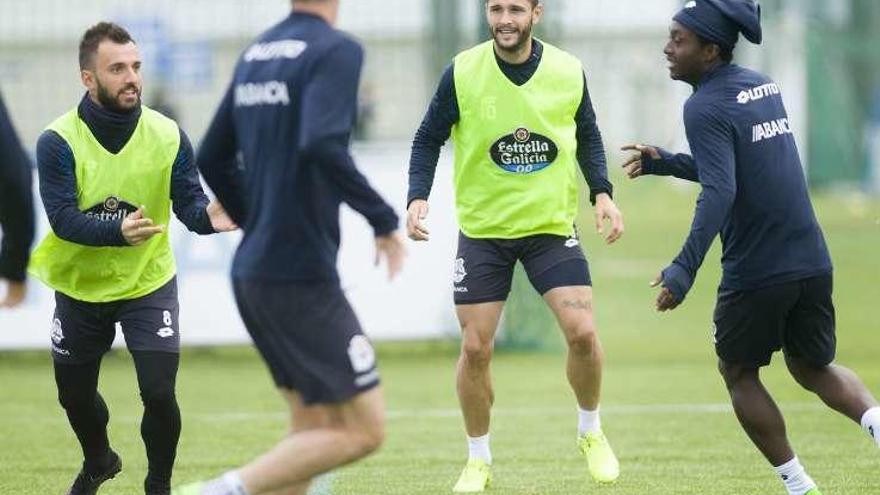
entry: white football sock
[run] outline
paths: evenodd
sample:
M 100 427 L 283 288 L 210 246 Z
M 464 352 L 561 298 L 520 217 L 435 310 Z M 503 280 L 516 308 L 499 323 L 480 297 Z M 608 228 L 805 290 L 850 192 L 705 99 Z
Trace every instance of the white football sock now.
M 817 486 L 807 473 L 796 456 L 790 461 L 780 466 L 774 468 L 777 473 L 781 478 L 787 490 L 789 495 L 803 495 Z
M 875 407 L 868 410 L 862 417 L 860 422 L 863 429 L 869 434 L 880 448 L 880 407 Z
M 218 478 L 208 483 L 203 489 L 201 495 L 249 495 L 243 484 L 240 475 L 235 471 L 231 471 Z
M 469 452 L 469 459 L 480 459 L 488 464 L 492 464 L 492 459 L 489 442 L 491 436 L 487 433 L 486 435 L 479 437 L 467 437 Z
M 578 417 L 578 432 L 579 436 L 583 436 L 589 433 L 597 433 L 601 431 L 601 424 L 598 407 L 593 411 L 588 410 L 578 407 L 579 412 Z

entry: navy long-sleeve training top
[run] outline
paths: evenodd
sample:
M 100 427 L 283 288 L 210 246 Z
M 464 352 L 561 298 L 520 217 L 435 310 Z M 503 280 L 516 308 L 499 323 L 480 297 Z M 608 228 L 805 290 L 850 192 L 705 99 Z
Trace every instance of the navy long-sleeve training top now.
M 29 259 L 29 254 L 35 231 L 32 186 L 32 168 L 29 160 L 21 145 L 8 114 L 2 98 L 0 96 L 0 227 L 2 227 L 2 242 L 0 242 L 0 278 L 16 281 L 23 281 L 26 276 L 26 269 Z
M 643 173 L 674 176 L 701 183 L 701 189 L 690 233 L 681 252 L 663 274 L 665 285 L 681 300 L 689 290 L 698 270 L 715 237 L 720 233 L 723 249 L 722 259 L 723 273 L 720 288 L 724 290 L 749 290 L 831 273 L 832 265 L 823 235 L 810 201 L 804 172 L 778 85 L 763 74 L 732 64 L 724 64 L 704 76 L 685 105 L 684 120 L 692 155 L 676 155 L 663 151 L 659 161 L 643 155 Z
M 297 283 L 313 281 L 338 281 L 336 263 L 340 239 L 339 210 L 343 201 L 365 217 L 379 237 L 397 229 L 398 217 L 358 170 L 347 150 L 357 111 L 357 95 L 364 52 L 359 44 L 320 18 L 305 13 L 294 13 L 259 37 L 240 57 L 232 82 L 199 149 L 198 165 L 209 185 L 232 217 L 245 231 L 233 263 L 233 276 L 240 279 L 273 280 Z
M 40 137 L 37 144 L 37 153 L 40 193 L 47 216 L 54 233 L 62 239 L 79 244 L 93 246 L 124 246 L 128 245 L 121 232 L 122 219 L 111 221 L 103 221 L 80 212 L 78 204 L 74 154 L 66 141 L 54 131 L 46 130 Z M 170 195 L 173 210 L 178 219 L 191 231 L 204 235 L 215 233 L 206 210 L 209 200 L 202 188 L 194 161 L 194 153 L 189 139 L 181 128 L 179 149 L 172 170 Z M 101 145 L 108 151 L 115 154 L 122 150 L 136 129 L 141 113 L 140 109 L 126 113 L 111 111 L 98 105 L 86 94 L 78 105 L 78 114 Z
M 454 63 L 445 70 L 434 96 L 413 141 L 409 172 L 409 187 L 407 204 L 416 199 L 428 199 L 433 183 L 441 148 L 450 136 L 452 128 L 460 119 L 460 114 L 454 80 Z M 584 74 L 584 89 L 582 99 L 575 116 L 577 144 L 577 160 L 590 188 L 590 198 L 593 203 L 597 194 L 605 193 L 612 194 L 613 188 L 607 176 L 607 167 L 604 146 Z M 537 40 L 533 41 L 531 57 L 523 64 L 509 64 L 496 55 L 496 60 L 501 70 L 510 81 L 519 86 L 528 82 L 538 69 L 543 54 L 543 45 Z

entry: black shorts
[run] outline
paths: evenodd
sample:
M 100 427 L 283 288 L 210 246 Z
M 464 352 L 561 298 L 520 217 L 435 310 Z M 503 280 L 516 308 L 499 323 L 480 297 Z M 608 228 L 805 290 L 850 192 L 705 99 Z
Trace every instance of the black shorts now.
M 357 318 L 338 282 L 326 282 L 303 284 L 234 279 L 233 283 L 236 300 L 243 320 L 258 350 L 266 362 L 275 383 L 278 387 L 297 391 L 305 404 L 336 403 L 343 402 L 378 385 L 379 379 L 374 350 L 369 340 L 364 334 Z
M 769 365 L 773 353 L 781 349 L 788 356 L 801 359 L 818 366 L 830 364 L 834 359 L 836 351 L 835 312 L 832 300 L 833 279 L 831 274 L 754 290 L 738 291 L 720 291 L 714 316 L 716 351 L 720 359 L 729 364 L 759 367 Z
M 472 239 L 460 232 L 456 258 L 453 271 L 453 287 L 455 304 L 474 304 L 506 300 L 510 291 L 515 262 L 521 262 L 534 288 L 542 295 L 554 288 L 570 286 L 591 286 L 589 267 L 576 234 L 571 237 L 544 234 L 515 239 Z
M 178 353 L 180 346 L 178 319 L 179 307 L 176 277 L 155 291 L 136 299 L 99 303 L 79 301 L 59 292 L 55 293 L 56 306 L 50 332 L 52 355 L 56 362 L 67 364 L 81 364 L 91 362 L 99 358 L 109 350 L 114 340 L 117 326 L 121 329 L 128 349 L 134 351 L 156 351 Z

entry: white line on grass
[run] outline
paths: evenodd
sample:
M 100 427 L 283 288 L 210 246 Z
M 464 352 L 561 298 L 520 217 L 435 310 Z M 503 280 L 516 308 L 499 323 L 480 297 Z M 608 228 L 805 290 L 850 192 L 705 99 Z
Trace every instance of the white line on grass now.
M 726 414 L 734 412 L 728 403 L 682 403 L 680 404 L 639 404 L 602 406 L 602 411 L 605 416 L 624 415 L 693 414 Z M 188 412 L 183 410 L 184 421 L 216 422 L 231 423 L 253 421 L 285 421 L 289 416 L 284 412 Z M 405 420 L 413 418 L 457 418 L 462 414 L 458 408 L 437 408 L 413 409 L 390 409 L 385 413 L 389 420 Z M 532 416 L 570 416 L 577 409 L 573 407 L 513 407 L 493 409 L 493 416 L 527 417 Z M 779 405 L 784 412 L 793 411 L 809 412 L 824 410 L 820 403 L 783 403 Z M 138 423 L 142 420 L 140 416 L 111 415 L 111 421 Z M 27 422 L 36 420 L 57 421 L 59 416 L 51 412 L 45 416 L 28 415 Z

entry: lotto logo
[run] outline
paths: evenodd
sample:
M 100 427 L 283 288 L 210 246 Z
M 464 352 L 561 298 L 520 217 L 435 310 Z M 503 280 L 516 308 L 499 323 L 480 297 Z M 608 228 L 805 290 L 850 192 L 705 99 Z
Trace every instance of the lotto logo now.
M 775 83 L 769 83 L 757 87 L 746 90 L 744 90 L 737 95 L 737 102 L 742 105 L 744 105 L 754 101 L 760 100 L 766 97 L 780 94 L 779 86 Z
M 286 59 L 293 59 L 297 58 L 305 51 L 308 46 L 306 42 L 300 40 L 290 39 L 271 42 L 256 44 L 250 47 L 246 52 L 243 57 L 244 62 L 259 62 L 268 61 L 285 58 Z

